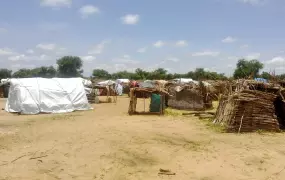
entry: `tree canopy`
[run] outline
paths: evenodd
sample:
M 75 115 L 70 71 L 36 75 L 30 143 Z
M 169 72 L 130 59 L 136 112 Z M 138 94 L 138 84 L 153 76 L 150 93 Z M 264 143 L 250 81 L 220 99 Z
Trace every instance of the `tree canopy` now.
M 52 66 L 47 67 L 44 66 L 40 67 L 32 69 L 24 69 L 26 68 L 20 69 L 14 73 L 13 72 L 13 77 L 18 78 L 26 78 L 37 77 L 50 78 L 55 77 L 57 72 L 55 68 Z
M 223 73 L 219 73 L 205 70 L 204 68 L 196 68 L 195 70 L 184 73 L 169 73 L 166 69 L 162 68 L 158 68 L 151 71 L 147 71 L 140 68 L 137 68 L 134 72 L 130 72 L 125 70 L 111 73 L 103 69 L 93 69 L 92 76 L 99 79 L 122 79 L 144 80 L 163 79 L 168 80 L 178 78 L 191 78 L 194 80 L 224 80 L 228 78 Z M 12 71 L 7 69 L 0 69 L 0 79 L 13 77 L 20 78 L 39 77 L 50 78 L 58 76 L 61 77 L 82 77 L 83 70 L 82 69 L 83 63 L 80 57 L 74 56 L 65 56 L 57 60 L 58 69 L 56 69 L 52 66 L 44 66 L 32 69 L 20 69 L 12 74 Z M 276 75 L 272 75 L 267 72 L 263 72 L 259 74 L 260 70 L 263 68 L 263 64 L 257 60 L 250 60 L 240 59 L 237 63 L 233 76 L 235 79 L 240 78 L 250 78 L 261 77 L 266 79 L 270 79 L 273 76 L 278 79 L 285 79 L 285 74 Z
M 241 59 L 237 62 L 236 67 L 236 68 L 234 72 L 234 78 L 238 79 L 239 78 L 258 77 L 259 73 L 260 70 L 262 69 L 264 65 L 260 62 L 259 61 L 254 59 L 255 60 L 249 60 Z
M 92 77 L 99 78 L 105 78 L 106 79 L 111 78 L 111 76 L 108 71 L 107 71 L 103 69 L 94 69 L 92 75 L 94 76 Z
M 83 65 L 81 58 L 76 56 L 65 56 L 57 60 L 58 70 L 58 75 L 61 77 L 78 77 L 82 76 L 83 70 L 81 69 Z
M 5 79 L 13 77 L 12 76 L 12 71 L 7 69 L 0 69 L 0 79 Z

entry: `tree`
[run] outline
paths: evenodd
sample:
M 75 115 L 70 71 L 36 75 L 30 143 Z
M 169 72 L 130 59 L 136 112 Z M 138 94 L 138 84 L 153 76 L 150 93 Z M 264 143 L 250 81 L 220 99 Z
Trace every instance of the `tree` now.
M 252 60 L 248 61 L 244 59 L 240 59 L 237 64 L 234 73 L 234 78 L 248 78 L 254 76 L 252 77 L 257 77 L 259 73 L 259 71 L 263 68 L 263 64 L 257 60 Z
M 92 75 L 97 78 L 109 79 L 111 76 L 108 71 L 101 69 L 94 69 Z
M 56 69 L 52 66 L 47 67 L 43 66 L 42 67 L 36 68 L 31 70 L 31 76 L 33 77 L 37 77 L 50 78 L 55 77 L 57 72 Z
M 81 69 L 83 64 L 81 59 L 79 58 L 81 57 L 73 56 L 65 56 L 57 60 L 58 70 L 59 76 L 64 77 L 78 77 L 82 76 L 83 70 Z
M 135 71 L 136 75 L 137 73 L 138 78 L 144 80 L 148 78 L 149 76 L 149 72 L 143 70 L 139 68 L 138 67 Z
M 126 71 L 120 71 L 112 74 L 112 78 L 117 79 L 135 79 L 135 80 L 139 79 L 138 75 L 135 73 L 130 72 Z
M 14 73 L 13 72 L 13 77 L 18 78 L 28 78 L 32 77 L 31 70 L 29 69 L 22 68 L 24 69 L 20 69 Z
M 166 70 L 162 68 L 159 68 L 150 73 L 149 78 L 152 79 L 166 79 L 167 74 L 167 70 Z
M 266 79 L 270 79 L 271 77 L 271 75 L 267 72 L 261 72 L 263 73 L 259 76 L 262 78 Z
M 12 71 L 7 69 L 0 69 L 0 80 L 3 79 L 11 78 L 12 76 Z

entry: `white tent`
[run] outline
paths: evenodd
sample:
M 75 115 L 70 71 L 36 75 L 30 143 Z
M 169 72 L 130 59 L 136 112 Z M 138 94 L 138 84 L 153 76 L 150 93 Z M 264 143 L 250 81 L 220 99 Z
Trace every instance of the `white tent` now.
M 10 79 L 10 87 L 8 101 L 7 99 L 5 110 L 9 112 L 18 112 L 24 114 L 37 114 L 42 112 L 45 113 L 60 113 L 71 112 L 77 110 L 88 110 L 92 108 L 88 102 L 82 81 L 82 78 L 54 78 L 50 79 L 42 78 L 24 78 L 22 79 Z
M 182 84 L 193 82 L 193 79 L 189 78 L 179 78 L 172 80 L 177 83 Z
M 107 86 L 111 85 L 116 84 L 115 81 L 109 80 L 105 80 L 107 81 L 104 81 L 97 83 L 99 86 Z
M 130 80 L 128 79 L 117 79 L 116 82 L 117 84 L 124 83 L 130 83 Z

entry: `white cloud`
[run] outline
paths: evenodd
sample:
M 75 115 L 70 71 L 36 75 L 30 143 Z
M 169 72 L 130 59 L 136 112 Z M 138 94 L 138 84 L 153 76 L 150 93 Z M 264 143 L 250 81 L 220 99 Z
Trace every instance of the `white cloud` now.
M 188 45 L 187 41 L 183 40 L 178 40 L 180 41 L 177 41 L 175 45 L 178 47 L 184 47 Z
M 0 26 L 0 33 L 4 33 L 8 32 L 8 30 L 4 28 L 1 28 Z
M 127 55 L 125 55 L 121 58 L 115 58 L 111 61 L 114 62 L 128 64 L 136 64 L 141 63 L 139 61 L 130 59 L 130 56 L 126 54 Z
M 139 53 L 145 53 L 147 49 L 146 47 L 142 48 L 141 48 L 136 51 Z
M 214 57 L 219 55 L 220 53 L 221 52 L 213 51 L 205 51 L 201 52 L 197 52 L 192 54 L 192 56 L 213 56 Z
M 44 54 L 37 56 L 28 56 L 24 54 L 19 54 L 21 55 L 10 56 L 8 59 L 8 60 L 13 61 L 42 61 L 49 60 L 52 58 Z
M 64 7 L 70 7 L 72 3 L 72 0 L 41 0 L 41 4 L 42 6 L 46 6 L 55 8 Z
M 140 18 L 141 17 L 137 14 L 128 14 L 122 17 L 121 18 L 122 23 L 125 24 L 134 25 L 132 24 L 137 24 Z
M 231 60 L 238 60 L 240 58 L 236 56 L 230 56 L 226 59 Z
M 285 65 L 285 58 L 280 56 L 276 57 L 274 57 L 274 58 L 270 60 L 265 62 L 266 64 L 273 65 Z
M 162 41 L 160 40 L 158 41 L 153 44 L 154 47 L 159 48 L 163 46 L 164 46 L 165 43 Z
M 227 37 L 221 41 L 224 43 L 232 43 L 237 41 L 237 39 L 230 36 Z
M 114 67 L 115 65 L 115 70 L 118 71 L 122 71 L 127 69 L 127 65 L 123 64 L 115 64 Z
M 179 59 L 175 57 L 171 57 L 166 59 L 167 61 L 178 62 L 179 60 Z
M 249 45 L 245 44 L 239 47 L 244 49 L 246 48 L 249 48 Z
M 81 59 L 86 62 L 91 62 L 97 59 L 96 58 L 95 56 L 81 56 Z
M 55 50 L 55 54 L 58 55 L 63 55 L 68 53 L 68 52 L 67 48 L 61 47 L 60 48 L 56 48 Z
M 86 5 L 84 6 L 79 9 L 79 13 L 81 14 L 82 18 L 87 18 L 89 16 L 100 12 L 99 8 L 96 7 L 92 5 Z
M 3 55 L 11 55 L 16 53 L 11 50 L 12 49 L 7 48 L 4 48 L 0 49 L 0 56 Z
M 245 55 L 245 59 L 250 60 L 255 59 L 259 59 L 261 55 L 260 53 L 252 53 L 250 54 L 246 56 Z
M 130 55 L 126 54 L 122 56 L 125 58 L 128 59 L 130 58 Z
M 230 64 L 228 64 L 227 67 L 230 68 L 234 68 L 234 65 Z
M 103 41 L 94 47 L 89 50 L 88 53 L 89 55 L 96 54 L 101 54 L 102 53 L 104 49 L 106 44 L 110 43 L 110 41 L 108 40 L 103 40 Z
M 246 4 L 256 5 L 261 4 L 265 2 L 265 0 L 237 0 L 239 1 Z
M 35 53 L 34 52 L 34 50 L 30 49 L 29 48 L 26 52 L 26 53 L 31 54 Z
M 50 50 L 50 51 L 55 49 L 56 47 L 56 45 L 54 44 L 46 44 L 40 43 L 42 44 L 38 44 L 36 47 L 43 50 Z
M 17 70 L 21 68 L 28 68 L 29 69 L 36 68 L 36 66 L 35 65 L 23 64 L 13 64 L 10 66 L 13 71 Z

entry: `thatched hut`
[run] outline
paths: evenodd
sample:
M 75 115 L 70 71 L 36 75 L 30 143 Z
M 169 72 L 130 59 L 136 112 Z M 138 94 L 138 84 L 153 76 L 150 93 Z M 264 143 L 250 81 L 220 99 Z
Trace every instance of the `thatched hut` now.
M 224 126 L 228 132 L 252 132 L 257 130 L 278 131 L 284 127 L 285 121 L 285 115 L 284 94 L 280 87 L 275 87 L 271 84 L 251 81 L 245 80 L 241 80 L 236 84 L 235 91 L 233 94 L 227 96 L 225 95 L 221 96 L 218 108 L 215 116 L 214 123 L 219 124 Z
M 192 83 L 188 84 L 181 85 L 175 84 L 171 84 L 167 86 L 168 91 L 172 96 L 169 97 L 168 102 L 168 107 L 175 108 L 175 109 L 192 110 L 202 110 L 212 108 L 212 99 L 209 95 L 208 88 L 201 83 L 198 85 Z
M 275 112 L 275 108 L 274 103 L 277 97 L 275 94 L 258 91 L 250 90 L 244 90 L 234 94 L 227 97 L 225 96 L 221 98 L 217 111 L 214 122 L 225 126 L 228 132 L 250 132 L 255 131 L 259 129 L 271 131 L 279 131 L 279 123 Z

